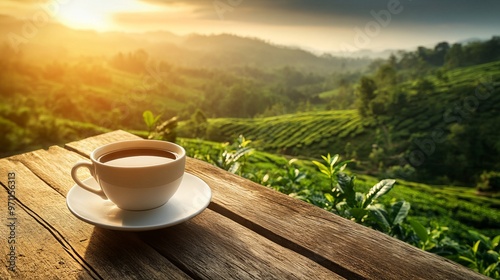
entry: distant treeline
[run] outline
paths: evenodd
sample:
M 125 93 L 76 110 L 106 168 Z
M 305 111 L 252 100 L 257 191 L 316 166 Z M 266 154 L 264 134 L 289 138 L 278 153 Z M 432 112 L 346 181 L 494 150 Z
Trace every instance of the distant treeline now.
M 500 118 L 500 37 L 494 37 L 490 40 L 482 42 L 472 42 L 465 45 L 457 44 L 450 45 L 445 42 L 437 44 L 434 49 L 419 47 L 415 52 L 403 52 L 392 56 L 387 60 L 377 62 L 378 66 L 371 74 L 362 76 L 356 87 L 356 106 L 362 117 L 375 120 L 377 124 L 377 140 L 370 156 L 379 158 L 381 169 L 393 166 L 412 166 L 415 170 L 414 176 L 419 179 L 437 183 L 459 182 L 474 183 L 484 174 L 500 171 L 498 159 L 500 155 L 500 136 L 497 131 Z
M 374 62 L 369 73 L 336 78 L 337 87 L 317 99 L 309 99 L 308 110 L 318 110 L 328 103 L 338 106 L 334 113 L 304 114 L 262 119 L 240 119 L 220 118 L 203 123 L 197 123 L 194 118 L 182 126 L 182 137 L 199 137 L 217 141 L 229 141 L 239 134 L 261 143 L 260 147 L 272 152 L 280 152 L 291 155 L 308 156 L 310 151 L 323 154 L 339 152 L 348 158 L 355 157 L 358 161 L 358 167 L 371 173 L 442 184 L 454 183 L 472 185 L 481 182 L 500 189 L 496 175 L 500 168 L 498 161 L 500 154 L 500 135 L 496 132 L 500 119 L 500 65 L 499 48 L 490 48 L 500 43 L 499 36 L 490 40 L 447 48 L 445 43 L 438 43 L 434 49 L 420 48 L 413 52 L 399 52 L 388 59 Z M 453 66 L 448 62 L 453 60 L 452 49 L 459 46 L 469 59 L 464 66 Z M 345 108 L 357 108 L 357 114 L 353 115 L 353 111 L 336 110 Z M 443 58 L 440 65 L 435 65 L 438 57 Z M 488 52 L 492 59 L 484 58 Z M 414 67 L 409 63 L 413 59 Z M 275 108 L 281 107 L 276 103 Z

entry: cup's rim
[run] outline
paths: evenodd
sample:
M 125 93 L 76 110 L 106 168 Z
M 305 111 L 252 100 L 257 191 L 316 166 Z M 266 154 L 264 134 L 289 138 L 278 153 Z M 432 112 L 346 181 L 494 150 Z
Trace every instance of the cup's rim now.
M 118 141 L 103 145 L 93 150 L 90 155 L 90 158 L 93 163 L 101 166 L 124 169 L 134 169 L 144 167 L 163 166 L 175 164 L 182 160 L 186 157 L 186 153 L 185 149 L 181 146 L 175 143 L 167 141 L 155 140 L 137 139 L 139 140 L 124 140 Z M 172 161 L 167 162 L 165 163 L 155 164 L 144 166 L 116 166 L 103 163 L 98 160 L 101 156 L 109 153 L 124 150 L 130 149 L 133 148 L 156 148 L 164 150 L 176 154 L 176 158 Z M 164 146 L 174 147 L 176 149 L 169 149 Z M 112 148 L 116 146 L 116 148 Z

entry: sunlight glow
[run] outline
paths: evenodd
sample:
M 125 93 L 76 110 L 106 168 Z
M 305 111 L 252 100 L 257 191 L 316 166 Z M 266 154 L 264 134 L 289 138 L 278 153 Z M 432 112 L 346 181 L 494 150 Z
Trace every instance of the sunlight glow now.
M 157 11 L 158 7 L 136 0 L 109 0 L 105 1 L 91 0 L 74 0 L 60 5 L 60 9 L 56 15 L 57 20 L 61 23 L 75 29 L 92 29 L 100 31 L 108 31 L 113 29 L 114 25 L 112 18 L 115 14 L 127 12 L 144 12 Z

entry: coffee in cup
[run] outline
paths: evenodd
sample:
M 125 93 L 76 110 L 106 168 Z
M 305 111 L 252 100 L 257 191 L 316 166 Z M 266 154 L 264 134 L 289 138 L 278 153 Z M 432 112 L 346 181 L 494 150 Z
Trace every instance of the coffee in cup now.
M 182 180 L 185 168 L 185 150 L 180 146 L 171 142 L 152 140 L 130 140 L 117 142 L 102 146 L 94 150 L 90 156 L 91 162 L 82 161 L 75 164 L 72 169 L 71 174 L 74 181 L 81 187 L 100 196 L 104 199 L 108 199 L 122 209 L 129 210 L 147 210 L 162 206 L 175 194 Z M 82 167 L 88 169 L 100 187 L 100 189 L 92 188 L 81 181 L 77 175 L 77 170 Z
M 120 150 L 108 153 L 103 155 L 98 158 L 98 161 L 105 164 L 113 166 L 120 166 L 124 167 L 131 166 L 145 166 L 166 163 L 173 161 L 177 158 L 177 155 L 169 151 L 156 149 L 148 149 L 143 148 L 139 149 L 132 149 Z

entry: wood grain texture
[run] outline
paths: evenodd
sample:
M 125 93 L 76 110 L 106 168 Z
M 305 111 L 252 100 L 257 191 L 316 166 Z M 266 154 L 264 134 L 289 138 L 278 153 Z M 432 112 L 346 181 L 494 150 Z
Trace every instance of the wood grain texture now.
M 2 245 L 0 250 L 2 257 L 0 260 L 1 265 L 0 272 L 0 279 L 66 279 L 71 278 L 94 279 L 98 276 L 90 269 L 86 265 L 82 260 L 77 257 L 59 233 L 52 228 L 48 223 L 28 206 L 23 198 L 28 190 L 24 187 L 27 185 L 43 184 L 37 178 L 32 176 L 27 168 L 20 163 L 16 163 L 1 159 L 0 162 L 0 182 L 2 186 L 0 190 L 0 197 L 3 206 L 7 206 L 7 172 L 16 171 L 16 197 L 20 200 L 15 202 L 15 210 L 16 224 L 14 236 L 15 236 L 16 272 L 8 270 L 7 258 L 3 257 L 8 255 L 10 249 L 6 244 L 7 236 L 10 236 L 9 227 L 2 225 L 0 231 L 2 238 Z M 1 216 L 3 222 L 7 221 L 7 211 L 6 207 L 2 207 Z M 48 203 L 50 206 L 50 197 Z
M 74 184 L 70 174 L 71 168 L 77 161 L 90 161 L 82 156 L 75 153 L 72 153 L 58 146 L 53 146 L 46 150 L 37 150 L 32 152 L 14 156 L 8 159 L 21 162 L 49 186 L 53 188 L 60 194 L 65 197 L 67 193 Z M 79 174 L 82 180 L 91 176 L 87 169 L 79 169 Z
M 168 229 L 156 231 L 152 234 L 146 233 L 141 235 L 141 239 L 184 270 L 194 278 L 205 279 L 262 279 L 262 277 L 281 279 L 303 279 L 307 278 L 324 279 L 344 279 L 329 270 L 306 258 L 288 249 L 281 247 L 256 233 L 216 213 L 208 211 L 185 224 Z M 59 147 L 53 147 L 46 151 L 37 151 L 32 153 L 16 156 L 15 159 L 29 165 L 31 170 L 44 181 L 49 182 L 54 189 L 67 193 L 70 187 L 74 184 L 69 175 L 69 171 L 74 163 L 79 160 L 81 156 L 67 155 L 68 151 Z M 89 242 L 90 247 L 103 241 L 95 240 L 94 235 L 109 231 L 95 228 Z M 98 246 L 91 249 L 101 251 L 100 255 L 107 253 Z M 52 162 L 54 167 L 43 167 L 47 162 Z M 115 233 L 119 239 L 120 233 Z
M 24 271 L 28 275 L 47 274 L 43 279 L 74 279 L 91 277 L 97 279 L 125 279 L 131 276 L 141 279 L 191 279 L 186 274 L 166 259 L 155 250 L 137 238 L 135 234 L 123 232 L 100 230 L 95 230 L 93 226 L 82 222 L 70 213 L 66 206 L 65 197 L 54 189 L 61 189 L 67 185 L 72 186 L 68 170 L 59 172 L 67 174 L 54 181 L 55 187 L 48 186 L 45 182 L 50 181 L 46 176 L 52 177 L 49 173 L 43 172 L 36 175 L 18 160 L 30 161 L 31 166 L 41 165 L 34 170 L 43 170 L 48 158 L 56 165 L 58 160 L 62 163 L 69 163 L 68 159 L 63 159 L 70 153 L 63 149 L 53 148 L 43 161 L 37 162 L 41 158 L 35 155 L 44 153 L 39 151 L 9 160 L 1 160 L 1 172 L 8 170 L 14 170 L 18 179 L 17 197 L 24 210 L 34 217 L 36 223 L 32 226 L 42 226 L 44 230 L 31 230 L 29 234 L 19 234 L 18 240 L 41 240 L 44 235 L 52 238 L 53 247 L 43 249 L 43 255 L 51 259 L 52 263 L 42 258 L 36 258 L 36 252 L 29 247 L 24 249 L 22 254 L 30 258 L 30 265 L 19 264 L 19 269 Z M 54 255 L 62 251 L 64 255 L 73 259 L 84 268 L 79 271 L 72 271 L 73 278 L 63 271 L 56 270 L 53 261 Z M 30 220 L 21 219 L 19 227 L 24 227 Z M 25 279 L 35 279 L 38 277 L 29 277 Z
M 214 192 L 210 209 L 217 212 L 265 237 L 274 242 L 301 254 L 321 265 L 349 279 L 489 279 L 481 275 L 441 257 L 425 252 L 384 234 L 362 226 L 327 212 L 319 208 L 297 200 L 197 160 L 188 159 L 186 167 L 187 171 L 199 177 L 209 184 Z M 139 138 L 122 131 L 116 131 L 69 144 L 65 147 L 86 156 L 94 149 L 101 145 L 114 141 Z
M 189 221 L 173 227 L 155 231 L 141 233 L 142 239 L 175 263 L 200 279 L 345 279 L 305 257 L 279 245 L 219 214 L 207 209 L 203 213 Z
M 295 199 L 194 159 L 188 159 L 187 170 L 207 182 L 214 189 L 211 209 L 224 215 L 284 246 L 305 255 L 326 267 L 347 278 L 384 279 L 489 279 L 462 266 L 441 257 L 421 250 L 382 233 L 360 225 L 311 205 Z
M 88 157 L 92 151 L 100 146 L 111 143 L 119 141 L 129 140 L 133 140 L 142 139 L 139 137 L 129 133 L 122 130 L 117 130 L 111 132 L 91 137 L 78 141 L 71 142 L 66 144 L 65 147 L 67 149 Z

